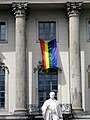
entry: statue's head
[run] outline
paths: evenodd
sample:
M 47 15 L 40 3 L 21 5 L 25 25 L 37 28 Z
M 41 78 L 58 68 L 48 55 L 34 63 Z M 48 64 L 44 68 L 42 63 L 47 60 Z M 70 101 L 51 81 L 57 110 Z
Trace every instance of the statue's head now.
M 50 92 L 49 94 L 51 99 L 54 99 L 55 95 L 55 92 Z

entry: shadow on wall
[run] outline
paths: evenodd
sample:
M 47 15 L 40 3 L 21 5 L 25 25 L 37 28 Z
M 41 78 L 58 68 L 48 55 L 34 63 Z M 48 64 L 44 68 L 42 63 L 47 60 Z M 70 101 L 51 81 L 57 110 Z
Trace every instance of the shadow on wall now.
M 4 63 L 2 62 L 7 59 L 5 57 L 5 56 L 0 52 L 0 62 Z
M 67 68 L 67 64 L 69 63 L 67 61 L 68 60 L 68 46 L 66 47 L 66 46 L 60 46 L 60 47 L 58 47 L 58 59 L 59 59 L 59 65 L 61 70 L 61 73 L 59 74 L 59 78 L 60 80 L 59 80 L 59 83 L 60 85 L 66 85 L 67 84 L 67 79 L 69 79 L 69 76 L 67 75 L 67 73 L 64 73 L 67 72 L 67 69 L 68 69 L 68 72 L 69 72 L 69 65 L 68 68 Z M 67 62 L 67 63 L 66 62 Z M 66 70 L 65 70 L 66 69 Z M 59 71 L 60 72 L 60 71 Z

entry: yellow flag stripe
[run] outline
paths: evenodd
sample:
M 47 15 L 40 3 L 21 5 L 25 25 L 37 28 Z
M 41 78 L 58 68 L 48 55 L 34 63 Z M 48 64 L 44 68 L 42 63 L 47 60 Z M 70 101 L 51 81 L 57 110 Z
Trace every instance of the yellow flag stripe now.
M 49 57 L 48 46 L 48 42 L 45 41 L 45 52 L 46 64 L 46 69 L 49 68 Z

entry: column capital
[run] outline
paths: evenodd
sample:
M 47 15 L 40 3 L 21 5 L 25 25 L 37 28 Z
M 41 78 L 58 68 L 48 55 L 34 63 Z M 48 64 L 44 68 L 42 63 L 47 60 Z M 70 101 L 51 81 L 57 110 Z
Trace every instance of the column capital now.
M 28 8 L 28 3 L 26 2 L 13 2 L 12 5 L 12 10 L 14 13 L 15 17 L 24 16 L 26 16 Z
M 81 10 L 82 2 L 67 2 L 66 6 L 67 4 L 67 13 L 69 17 L 75 15 L 79 15 L 79 14 Z

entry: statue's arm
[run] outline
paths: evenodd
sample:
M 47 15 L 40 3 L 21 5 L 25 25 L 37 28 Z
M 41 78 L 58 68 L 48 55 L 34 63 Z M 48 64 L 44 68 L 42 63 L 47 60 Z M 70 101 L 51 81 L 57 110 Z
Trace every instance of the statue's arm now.
M 46 113 L 48 106 L 46 100 L 41 108 L 43 117 L 44 119 L 46 117 Z

